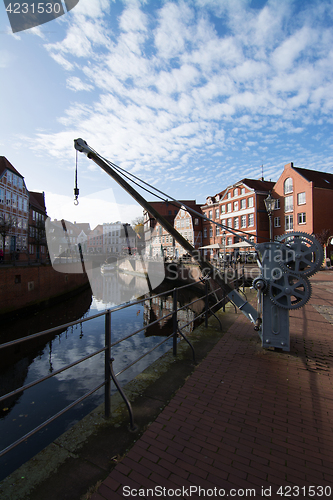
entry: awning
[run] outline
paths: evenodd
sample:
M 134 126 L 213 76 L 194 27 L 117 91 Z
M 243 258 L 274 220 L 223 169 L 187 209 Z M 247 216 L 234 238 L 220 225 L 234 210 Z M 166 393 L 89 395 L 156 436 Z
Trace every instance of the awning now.
M 199 247 L 199 249 L 219 249 L 223 248 L 223 245 L 216 243 L 215 244 L 207 245 L 208 246 Z
M 247 248 L 254 247 L 254 243 L 252 244 L 250 244 L 244 241 L 242 241 L 231 245 L 229 245 L 225 248 Z

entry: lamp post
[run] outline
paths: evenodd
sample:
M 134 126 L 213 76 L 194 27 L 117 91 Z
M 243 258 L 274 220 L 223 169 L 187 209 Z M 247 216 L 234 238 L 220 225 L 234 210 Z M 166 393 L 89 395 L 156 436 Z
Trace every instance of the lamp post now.
M 268 213 L 269 221 L 269 240 L 271 243 L 272 239 L 273 228 L 272 225 L 272 213 L 275 209 L 276 205 L 276 199 L 272 198 L 271 193 L 270 191 L 269 194 L 267 198 L 264 201 L 267 213 Z
M 222 241 L 223 245 L 223 267 L 225 270 L 226 253 L 226 231 L 223 231 Z

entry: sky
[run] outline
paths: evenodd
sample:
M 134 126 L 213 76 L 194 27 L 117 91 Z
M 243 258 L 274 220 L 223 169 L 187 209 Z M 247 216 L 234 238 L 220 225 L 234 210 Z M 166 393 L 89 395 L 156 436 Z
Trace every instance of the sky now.
M 74 175 L 76 158 L 73 139 L 81 137 L 100 154 L 176 199 L 194 199 L 199 203 L 245 177 L 257 179 L 264 173 L 264 179 L 276 181 L 287 163 L 293 162 L 295 166 L 333 173 L 332 113 L 333 109 L 333 0 L 230 0 L 140 1 L 80 0 L 77 6 L 59 18 L 38 27 L 12 34 L 4 3 L 0 2 L 0 68 L 1 112 L 0 155 L 5 156 L 24 177 L 28 190 L 45 192 L 47 211 L 50 217 L 97 224 L 119 220 L 130 222 L 143 213 L 142 209 L 93 162 L 80 152 L 77 159 L 78 167 L 79 206 L 73 204 Z M 152 202 L 152 195 L 144 194 Z

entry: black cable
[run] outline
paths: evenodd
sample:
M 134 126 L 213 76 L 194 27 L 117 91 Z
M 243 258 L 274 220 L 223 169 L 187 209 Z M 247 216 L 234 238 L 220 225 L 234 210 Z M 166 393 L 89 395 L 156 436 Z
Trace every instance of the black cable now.
M 226 225 L 223 225 L 213 220 L 208 218 L 202 214 L 182 203 L 169 196 L 165 193 L 157 188 L 144 181 L 138 177 L 122 168 L 117 165 L 111 161 L 105 158 L 99 154 L 92 148 L 90 148 L 94 153 L 116 170 L 119 175 L 121 175 L 131 182 L 136 185 L 140 188 L 154 196 L 162 201 L 178 208 L 184 206 L 189 213 L 191 212 L 210 223 L 212 223 L 221 228 L 226 229 L 236 235 L 234 229 Z M 136 182 L 132 179 L 128 176 L 130 176 L 166 197 L 165 199 Z M 241 230 L 237 230 L 237 233 L 243 234 L 247 236 L 253 236 L 253 235 Z M 256 235 L 254 236 L 258 239 L 260 236 Z M 252 243 L 250 240 L 247 242 Z M 173 201 L 169 201 L 170 198 Z

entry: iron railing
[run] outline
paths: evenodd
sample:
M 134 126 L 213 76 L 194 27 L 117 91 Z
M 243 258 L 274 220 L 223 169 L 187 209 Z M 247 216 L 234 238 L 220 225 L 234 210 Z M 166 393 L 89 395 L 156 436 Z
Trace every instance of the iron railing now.
M 103 352 L 105 353 L 104 359 L 105 365 L 105 378 L 101 383 L 82 396 L 5 448 L 0 453 L 1 457 L 45 427 L 104 386 L 104 409 L 106 418 L 110 416 L 111 402 L 111 378 L 115 384 L 126 404 L 129 412 L 131 430 L 136 430 L 131 406 L 120 386 L 117 379 L 122 373 L 173 337 L 173 355 L 177 356 L 177 343 L 179 336 L 186 340 L 192 350 L 194 363 L 195 359 L 194 348 L 182 331 L 192 323 L 203 316 L 206 328 L 209 315 L 214 313 L 209 305 L 209 297 L 214 295 L 216 300 L 214 308 L 219 305 L 223 306 L 228 299 L 221 288 L 209 291 L 209 277 L 202 280 L 205 287 L 205 295 L 181 307 L 177 307 L 177 296 L 179 291 L 192 286 L 192 283 L 151 296 L 106 310 L 100 313 L 27 336 L 0 345 L 1 350 L 34 339 L 54 333 L 97 318 L 103 316 L 105 317 L 105 342 L 104 346 L 92 353 L 49 374 L 0 397 L 0 402 L 22 393 L 30 388 L 39 384 Z M 111 343 L 111 316 L 116 312 L 165 295 L 170 295 L 171 291 L 173 296 L 173 304 L 172 311 L 115 342 Z M 113 368 L 112 348 L 133 336 L 172 316 L 173 331 L 170 335 L 115 374 Z M 181 327 L 177 316 L 180 311 L 203 299 L 205 304 L 204 310 L 193 319 Z M 222 298 L 217 300 L 217 294 L 222 292 Z M 223 328 L 220 321 L 220 328 Z

